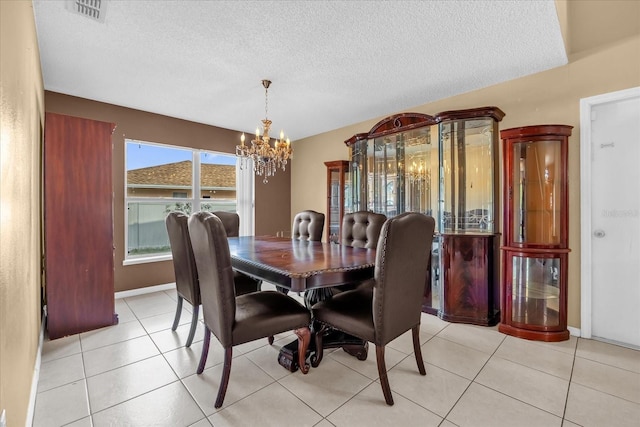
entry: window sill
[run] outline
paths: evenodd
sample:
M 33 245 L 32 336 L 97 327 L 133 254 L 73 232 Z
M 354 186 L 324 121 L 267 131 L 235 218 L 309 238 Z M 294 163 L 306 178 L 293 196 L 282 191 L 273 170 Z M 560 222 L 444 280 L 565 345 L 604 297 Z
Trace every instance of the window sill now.
M 172 254 L 164 254 L 162 255 L 157 255 L 144 257 L 124 259 L 122 265 L 125 266 L 141 264 L 166 261 L 172 260 Z

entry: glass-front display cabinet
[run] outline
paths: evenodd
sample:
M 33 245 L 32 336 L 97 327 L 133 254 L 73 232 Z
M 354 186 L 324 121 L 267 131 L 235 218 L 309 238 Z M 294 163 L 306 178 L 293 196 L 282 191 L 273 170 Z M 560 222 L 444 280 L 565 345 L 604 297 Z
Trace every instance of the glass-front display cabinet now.
M 491 326 L 497 324 L 500 318 L 499 285 L 499 231 L 497 214 L 499 210 L 498 189 L 498 124 L 504 116 L 503 112 L 494 106 L 474 109 L 444 112 L 434 116 L 438 122 L 440 181 L 439 195 L 440 267 L 442 279 L 440 317 L 448 321 Z
M 498 131 L 497 124 L 505 114 L 495 106 L 474 109 L 444 112 L 433 116 L 417 113 L 403 113 L 389 117 L 379 122 L 367 133 L 356 134 L 345 142 L 351 151 L 349 173 L 352 192 L 350 211 L 365 210 L 382 213 L 390 217 L 408 211 L 419 212 L 435 217 L 437 228 L 432 250 L 430 276 L 425 286 L 423 311 L 450 321 L 489 325 L 497 323 L 499 316 L 499 297 L 497 257 L 497 201 L 495 196 L 498 184 L 495 171 L 497 155 Z
M 504 130 L 500 132 L 503 141 L 504 189 L 504 214 L 505 228 L 503 248 L 502 319 L 498 329 L 504 333 L 522 338 L 544 341 L 560 341 L 570 339 L 567 327 L 567 270 L 569 249 L 568 244 L 568 176 L 567 172 L 568 154 L 568 139 L 572 131 L 572 126 L 560 125 L 538 125 Z
M 328 242 L 339 242 L 341 235 L 342 219 L 350 202 L 351 187 L 348 180 L 349 161 L 343 160 L 324 162 L 327 169 L 327 213 L 326 217 L 327 225 L 327 232 L 326 234 Z

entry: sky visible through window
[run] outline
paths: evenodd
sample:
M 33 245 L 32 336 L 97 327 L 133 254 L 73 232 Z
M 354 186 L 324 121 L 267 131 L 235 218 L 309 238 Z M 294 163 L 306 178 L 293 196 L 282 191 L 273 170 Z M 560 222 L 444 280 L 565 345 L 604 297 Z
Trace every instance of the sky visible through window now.
M 128 140 L 126 146 L 127 170 L 132 170 L 171 163 L 180 162 L 186 160 L 192 160 L 191 151 L 177 148 L 156 145 L 146 144 Z M 201 155 L 201 163 L 235 165 L 236 161 L 235 156 L 231 155 L 221 155 L 209 152 L 203 152 Z

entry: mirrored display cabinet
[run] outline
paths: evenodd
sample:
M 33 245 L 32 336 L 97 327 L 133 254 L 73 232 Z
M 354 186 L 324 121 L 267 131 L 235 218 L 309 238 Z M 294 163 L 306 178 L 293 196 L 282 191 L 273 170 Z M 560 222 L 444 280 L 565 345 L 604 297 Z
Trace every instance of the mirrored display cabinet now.
M 504 189 L 504 212 L 505 230 L 503 247 L 502 320 L 499 326 L 501 332 L 522 338 L 544 341 L 560 341 L 570 339 L 567 327 L 567 299 L 568 231 L 568 199 L 567 176 L 568 139 L 572 131 L 572 126 L 560 125 L 538 125 L 504 130 L 500 132 L 503 141 Z
M 342 219 L 345 213 L 345 210 L 350 199 L 351 188 L 349 184 L 348 175 L 349 162 L 345 160 L 331 161 L 324 163 L 327 168 L 327 216 L 326 214 L 327 230 L 326 237 L 328 242 L 338 242 L 341 235 Z
M 384 214 L 390 217 L 409 211 L 420 212 L 435 217 L 437 225 L 437 233 L 432 250 L 430 276 L 425 286 L 423 310 L 449 321 L 493 326 L 499 319 L 498 256 L 498 226 L 495 213 L 499 212 L 496 200 L 498 124 L 505 114 L 495 106 L 444 112 L 433 116 L 417 113 L 404 113 L 389 117 L 379 122 L 367 133 L 357 134 L 345 142 L 351 151 L 349 172 L 352 195 L 348 211 L 367 210 Z

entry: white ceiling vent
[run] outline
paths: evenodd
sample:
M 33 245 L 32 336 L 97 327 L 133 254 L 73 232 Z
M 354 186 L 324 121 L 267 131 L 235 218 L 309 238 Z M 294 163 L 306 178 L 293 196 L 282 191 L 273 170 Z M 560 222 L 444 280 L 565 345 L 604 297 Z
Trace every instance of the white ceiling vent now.
M 66 0 L 66 8 L 75 13 L 99 22 L 104 23 L 105 19 L 106 0 Z

